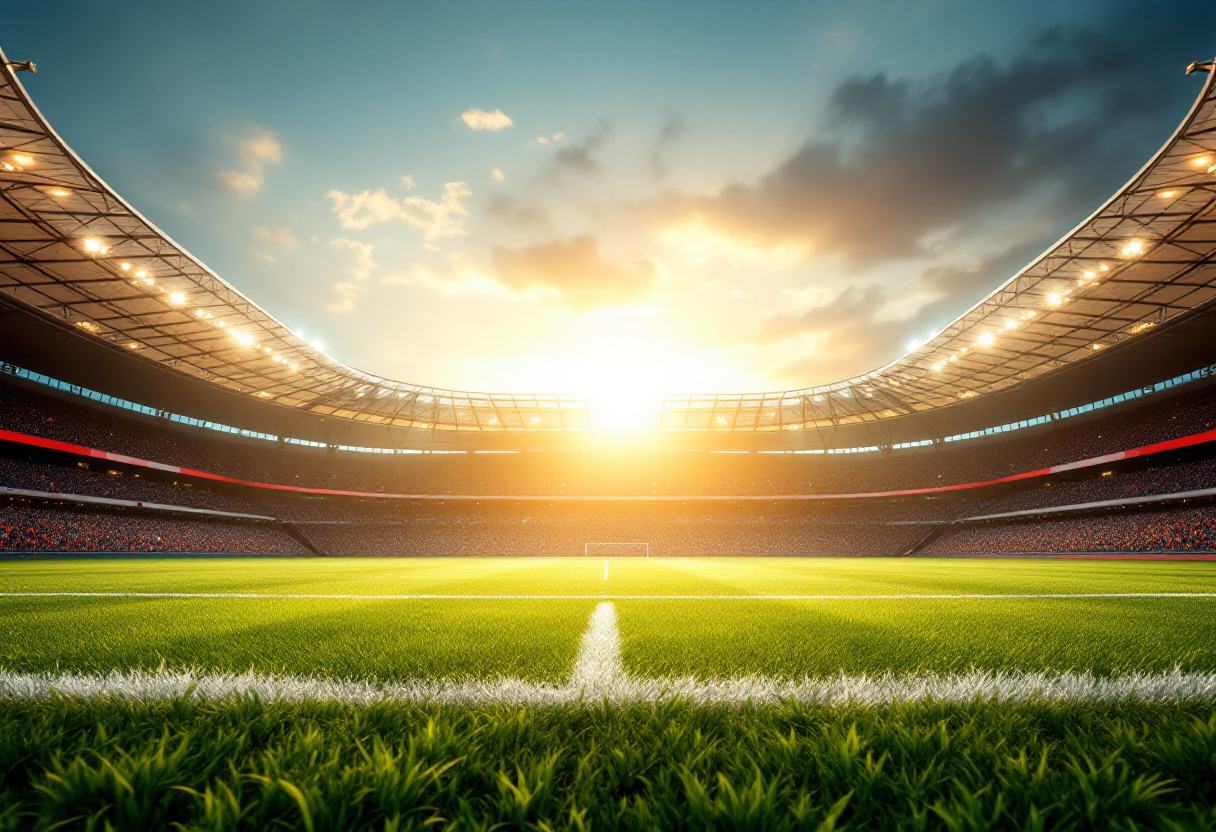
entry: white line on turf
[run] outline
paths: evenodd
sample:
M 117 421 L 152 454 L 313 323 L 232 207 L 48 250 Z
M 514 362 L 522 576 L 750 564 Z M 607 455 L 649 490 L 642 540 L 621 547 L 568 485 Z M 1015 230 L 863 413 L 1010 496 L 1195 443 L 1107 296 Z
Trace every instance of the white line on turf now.
M 51 597 L 112 598 L 216 599 L 385 600 L 563 600 L 624 601 L 628 600 L 685 601 L 825 601 L 848 600 L 1006 600 L 1029 599 L 1081 599 L 1216 598 L 1216 592 L 1113 592 L 1077 593 L 901 593 L 879 594 L 754 594 L 750 595 L 732 594 L 627 595 L 589 594 L 563 595 L 551 594 L 395 594 L 181 592 L 104 591 L 25 591 L 21 592 L 0 592 L 0 598 Z
M 582 692 L 586 696 L 598 697 L 609 694 L 624 676 L 620 650 L 620 640 L 614 605 L 609 602 L 602 602 L 596 608 L 583 635 L 570 682 L 570 687 Z
M 1108 677 L 1077 673 L 971 671 L 963 674 L 893 674 L 822 677 L 792 680 L 758 676 L 713 679 L 620 677 L 606 686 L 592 685 L 585 688 L 506 678 L 493 680 L 419 680 L 400 683 L 268 674 L 189 671 L 116 671 L 106 674 L 34 673 L 0 670 L 0 700 L 36 701 L 61 696 L 89 699 L 110 698 L 139 701 L 184 699 L 227 700 L 255 696 L 265 701 L 328 701 L 362 705 L 386 701 L 464 705 L 565 706 L 604 701 L 625 704 L 683 701 L 696 705 L 776 705 L 788 701 L 829 706 L 876 705 L 901 702 L 1042 701 L 1093 702 L 1127 700 L 1154 701 L 1216 701 L 1216 673 L 1126 673 Z
M 831 706 L 872 705 L 926 701 L 954 702 L 993 701 L 1216 701 L 1216 673 L 1125 673 L 1105 678 L 1086 673 L 970 671 L 964 674 L 893 674 L 821 677 L 790 680 L 755 675 L 732 678 L 702 679 L 693 677 L 641 678 L 624 674 L 614 605 L 604 601 L 593 611 L 569 681 L 564 685 L 507 678 L 488 680 L 422 680 L 399 682 L 267 674 L 160 670 L 113 671 L 107 674 L 29 673 L 0 669 L 0 700 L 35 701 L 64 696 L 88 700 L 105 698 L 128 701 L 199 700 L 232 700 L 255 696 L 264 701 L 322 701 L 361 705 L 384 701 L 482 706 L 575 706 L 605 701 L 623 705 L 679 701 L 694 705 L 769 706 L 790 702 Z

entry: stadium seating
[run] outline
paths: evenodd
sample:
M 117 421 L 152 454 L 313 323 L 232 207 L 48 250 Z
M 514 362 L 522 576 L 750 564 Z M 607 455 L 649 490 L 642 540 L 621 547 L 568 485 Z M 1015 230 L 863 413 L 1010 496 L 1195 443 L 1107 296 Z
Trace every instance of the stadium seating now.
M 199 429 L 159 427 L 1 382 L 0 428 L 253 481 L 374 492 L 417 494 L 672 495 L 846 493 L 935 486 L 989 479 L 1092 457 L 1210 430 L 1216 427 L 1216 385 L 1145 404 L 1133 410 L 1006 439 L 955 443 L 942 448 L 842 456 L 679 453 L 538 453 L 377 456 L 342 452 L 332 454 L 271 447 L 257 440 L 226 440 Z
M 1084 514 L 1075 516 L 1047 517 L 955 527 L 929 545 L 920 553 L 928 555 L 1002 554 L 1122 553 L 1216 553 L 1216 514 L 1209 505 L 1203 508 L 1183 507 L 1152 508 L 1129 512 Z
M 272 524 L 161 516 L 155 517 L 134 512 L 97 509 L 48 508 L 17 499 L 0 500 L 0 551 L 26 553 L 72 552 L 91 553 L 115 552 L 130 553 L 213 553 L 284 555 L 312 554 L 309 550 Z
M 585 542 L 646 541 L 655 555 L 900 555 L 946 524 L 969 517 L 1180 492 L 1216 486 L 1216 460 L 1164 457 L 1139 470 L 1096 470 L 1073 482 L 1056 476 L 1011 487 L 920 497 L 783 504 L 762 500 L 747 504 L 663 503 L 661 512 L 637 502 L 595 507 L 558 501 L 507 501 L 507 505 L 400 499 L 300 499 L 250 488 L 216 487 L 163 473 L 33 451 L 11 444 L 0 448 L 0 486 L 270 516 L 292 522 L 316 548 L 334 555 L 582 555 Z M 1210 430 L 1216 425 L 1216 384 L 1084 422 L 995 441 L 961 443 L 936 450 L 841 456 L 667 452 L 612 454 L 557 452 L 388 456 L 311 453 L 213 436 L 202 430 L 162 427 L 0 381 L 0 428 L 250 480 L 394 494 L 533 496 L 762 496 L 894 490 L 983 480 L 1082 459 Z M 307 554 L 310 549 L 276 525 L 77 508 L 12 499 L 0 506 L 0 551 L 217 551 L 270 554 Z M 929 555 L 1104 551 L 1211 551 L 1215 513 L 1206 504 L 952 525 L 917 553 Z

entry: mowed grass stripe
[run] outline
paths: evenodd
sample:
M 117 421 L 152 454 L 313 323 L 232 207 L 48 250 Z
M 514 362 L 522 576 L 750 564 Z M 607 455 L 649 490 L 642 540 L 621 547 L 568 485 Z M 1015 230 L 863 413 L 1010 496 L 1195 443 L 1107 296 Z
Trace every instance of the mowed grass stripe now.
M 0 592 L 0 598 L 74 598 L 231 599 L 351 600 L 427 600 L 535 601 L 558 600 L 581 601 L 628 601 L 651 600 L 692 601 L 758 601 L 925 600 L 967 600 L 1065 599 L 1216 598 L 1216 592 L 1153 592 L 965 593 L 802 594 L 709 594 L 687 595 L 555 594 L 406 594 L 225 592 L 69 591 L 20 591 L 16 592 Z
M 29 597 L 0 600 L 0 667 L 12 670 L 105 673 L 115 669 L 196 668 L 208 671 L 243 672 L 252 668 L 260 672 L 398 680 L 410 678 L 493 677 L 509 676 L 536 681 L 566 679 L 575 660 L 581 635 L 596 604 L 582 601 L 516 602 L 505 617 L 502 603 L 482 601 L 379 601 L 373 604 L 350 600 L 147 598 Z
M 639 676 L 696 676 L 728 677 L 754 675 L 794 678 L 838 673 L 859 674 L 924 672 L 1089 670 L 1106 675 L 1130 671 L 1216 671 L 1216 605 L 1208 598 L 1034 597 L 980 600 L 941 599 L 931 602 L 904 599 L 787 601 L 668 602 L 626 601 L 616 603 L 626 673 Z
M 608 582 L 603 580 L 603 563 L 599 558 L 363 559 L 319 559 L 277 561 L 273 560 L 35 561 L 0 563 L 0 592 L 149 592 L 366 595 L 497 596 L 665 596 L 766 596 L 994 594 L 1216 592 L 1216 563 L 1015 562 L 975 561 L 930 562 L 898 560 L 799 558 L 613 559 Z

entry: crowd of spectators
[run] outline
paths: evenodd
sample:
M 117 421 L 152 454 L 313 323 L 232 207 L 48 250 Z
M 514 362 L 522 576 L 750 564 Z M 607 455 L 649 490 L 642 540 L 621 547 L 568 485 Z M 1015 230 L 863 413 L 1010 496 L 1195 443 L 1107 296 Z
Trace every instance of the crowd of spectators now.
M 267 503 L 263 500 L 242 497 L 177 483 L 155 479 L 110 468 L 101 462 L 79 463 L 73 466 L 51 464 L 29 460 L 0 458 L 0 486 L 64 494 L 76 494 L 134 501 L 139 501 L 251 514 L 266 515 Z
M 312 554 L 272 523 L 156 516 L 125 511 L 42 507 L 11 499 L 0 503 L 0 552 L 121 553 L 202 553 L 289 555 Z
M 1056 506 L 1070 505 L 1155 495 L 1164 495 L 1216 487 L 1216 460 L 1200 460 L 1131 471 L 1110 471 L 1096 477 L 1075 481 L 1052 481 L 1048 484 L 1016 491 L 997 497 L 973 503 L 967 512 L 972 515 L 1000 513 Z
M 911 449 L 884 454 L 816 455 L 717 454 L 698 452 L 527 452 L 519 454 L 371 455 L 280 447 L 258 440 L 234 440 L 202 429 L 165 426 L 43 394 L 0 380 L 0 427 L 177 465 L 256 481 L 385 493 L 422 494 L 664 495 L 841 493 L 923 487 L 989 479 L 1153 443 L 1216 428 L 1216 384 L 1164 399 L 1149 399 L 1133 410 L 992 439 L 951 443 L 938 449 Z
M 903 554 L 929 531 L 930 526 L 824 520 L 803 514 L 637 513 L 623 511 L 597 514 L 523 515 L 489 513 L 421 514 L 392 521 L 341 522 L 325 521 L 300 524 L 311 540 L 330 555 L 363 556 L 582 556 L 587 543 L 647 543 L 652 556 L 800 556 L 823 555 L 872 556 Z
M 1133 511 L 1072 514 L 1013 521 L 994 521 L 953 527 L 918 553 L 924 555 L 1072 553 L 1097 552 L 1163 552 L 1216 553 L 1216 510 L 1210 505 L 1200 507 L 1181 505 Z

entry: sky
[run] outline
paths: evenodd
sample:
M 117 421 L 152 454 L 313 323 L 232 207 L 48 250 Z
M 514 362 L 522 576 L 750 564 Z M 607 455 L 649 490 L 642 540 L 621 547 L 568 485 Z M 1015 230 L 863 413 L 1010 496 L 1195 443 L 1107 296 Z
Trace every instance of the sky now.
M 35 101 L 70 146 L 141 213 L 255 302 L 342 362 L 381 377 L 440 387 L 495 392 L 631 393 L 748 392 L 823 384 L 879 368 L 942 328 L 1091 214 L 1147 161 L 1183 118 L 1203 81 L 1182 74 L 1187 63 L 1216 53 L 1216 5 L 1203 2 L 988 2 L 981 0 L 658 2 L 499 0 L 479 2 L 98 2 L 9 3 L 0 22 L 0 42 L 10 59 L 36 61 L 38 75 L 21 77 Z

